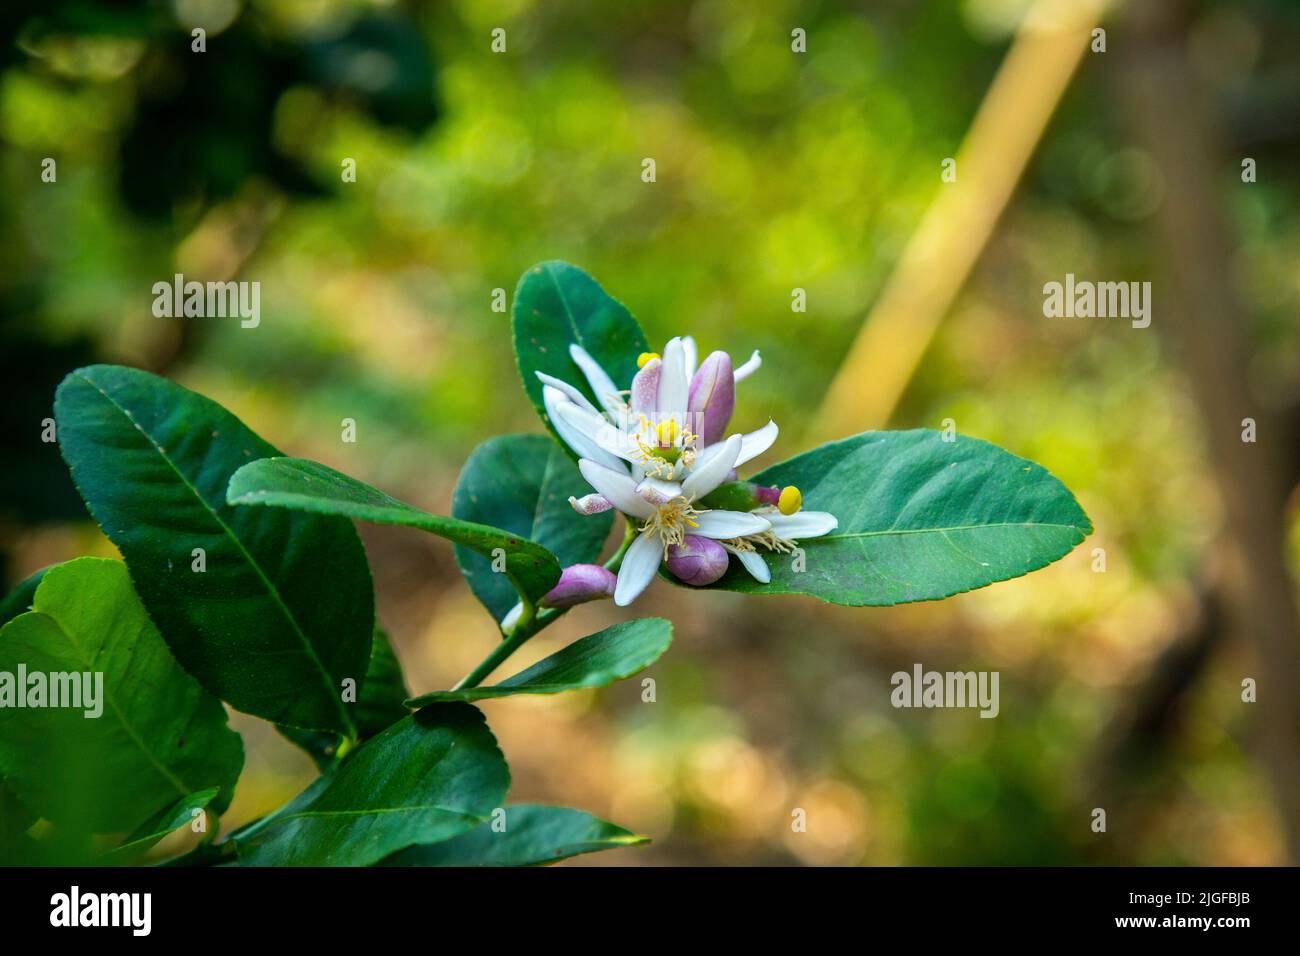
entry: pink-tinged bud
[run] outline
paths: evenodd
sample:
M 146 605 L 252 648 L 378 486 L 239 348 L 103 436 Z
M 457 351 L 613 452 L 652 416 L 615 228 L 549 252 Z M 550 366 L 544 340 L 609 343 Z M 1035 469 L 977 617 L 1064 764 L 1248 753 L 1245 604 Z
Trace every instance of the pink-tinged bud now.
M 673 545 L 668 548 L 667 567 L 680 581 L 697 586 L 705 586 L 717 581 L 727 570 L 729 559 L 728 553 L 717 541 L 694 535 L 686 535 L 681 545 Z
M 756 485 L 754 489 L 757 500 L 764 505 L 778 506 L 781 492 L 781 487 Z
M 706 358 L 692 378 L 689 389 L 688 410 L 691 414 L 691 421 L 698 430 L 702 448 L 722 440 L 734 409 L 735 401 L 735 385 L 730 355 L 721 351 L 715 351 Z
M 543 596 L 540 602 L 544 607 L 567 608 L 578 604 L 613 596 L 617 580 L 614 574 L 600 565 L 588 564 L 574 564 L 563 569 L 560 580 L 553 589 Z
M 656 412 L 658 390 L 662 366 L 661 358 L 655 357 L 648 360 L 641 368 L 634 378 L 630 390 L 630 407 L 633 414 L 645 414 L 650 415 Z

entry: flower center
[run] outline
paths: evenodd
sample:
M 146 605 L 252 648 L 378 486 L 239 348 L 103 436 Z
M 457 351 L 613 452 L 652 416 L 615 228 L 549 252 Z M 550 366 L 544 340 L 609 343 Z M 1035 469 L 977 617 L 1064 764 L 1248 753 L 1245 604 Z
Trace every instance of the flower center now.
M 638 430 L 633 439 L 639 451 L 647 474 L 653 477 L 670 477 L 679 462 L 688 469 L 694 462 L 698 437 L 685 426 L 679 426 L 675 417 L 668 417 L 656 423 L 650 421 L 645 415 L 641 415 Z
M 694 508 L 691 502 L 683 496 L 678 496 L 657 507 L 654 514 L 647 519 L 640 531 L 655 534 L 661 539 L 666 560 L 668 548 L 673 545 L 681 545 L 690 529 L 698 527 L 698 523 L 693 519 L 704 512 Z

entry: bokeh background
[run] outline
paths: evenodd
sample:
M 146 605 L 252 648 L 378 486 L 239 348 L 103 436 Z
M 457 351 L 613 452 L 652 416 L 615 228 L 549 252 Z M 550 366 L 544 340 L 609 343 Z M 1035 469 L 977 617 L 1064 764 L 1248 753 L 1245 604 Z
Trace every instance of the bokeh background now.
M 343 0 L 7 0 L 0 15 L 0 382 L 0 557 L 6 586 L 45 564 L 114 550 L 87 519 L 55 448 L 38 440 L 57 382 L 76 365 L 107 360 L 157 371 L 222 402 L 282 450 L 325 462 L 430 510 L 447 512 L 460 463 L 488 435 L 541 429 L 517 382 L 505 316 L 490 301 L 537 260 L 564 258 L 591 272 L 638 316 L 652 342 L 690 331 L 705 350 L 763 351 L 764 368 L 741 388 L 736 423 L 783 425 L 773 461 L 805 449 L 835 430 L 954 425 L 1044 464 L 1076 492 L 1098 530 L 1080 549 L 1043 572 L 939 603 L 875 610 L 677 590 L 658 581 L 634 610 L 672 618 L 676 643 L 653 669 L 658 700 L 643 704 L 638 680 L 593 693 L 483 703 L 514 771 L 513 800 L 575 805 L 654 837 L 653 845 L 577 860 L 573 864 L 1275 864 L 1294 861 L 1300 841 L 1300 683 L 1295 592 L 1300 551 L 1293 492 L 1300 473 L 1300 9 L 1290 0 L 1123 2 L 1097 12 L 1107 52 L 1086 50 L 1060 93 L 1022 78 L 991 97 L 999 71 L 1023 40 L 1032 0 L 838 2 L 457 0 L 432 4 Z M 447 544 L 417 531 L 363 526 L 379 607 L 414 692 L 449 686 L 491 649 L 497 631 L 461 581 Z M 954 282 L 957 295 L 853 350 L 932 204 L 960 188 L 993 207 L 989 238 L 964 215 L 939 217 L 941 244 L 975 243 L 968 275 L 957 256 L 934 256 L 894 296 Z M 314 776 L 309 760 L 262 722 L 236 714 L 249 754 L 228 826 L 278 807 Z M 931 669 L 1001 671 L 1001 715 L 891 709 L 889 674 L 919 662 Z M 1070 272 L 1082 279 L 1154 282 L 1153 324 L 1044 318 L 1042 285 Z M 174 275 L 261 282 L 261 327 L 243 330 L 236 320 L 154 318 L 152 284 Z M 1050 122 L 1028 131 L 1028 162 L 960 150 L 977 114 L 1022 128 L 1046 96 Z M 579 607 L 520 654 L 525 664 L 624 615 L 608 604 Z M 980 170 L 1003 169 L 1019 182 L 1004 204 L 981 188 Z M 941 160 L 957 156 L 957 183 L 941 182 Z M 207 29 L 207 53 L 189 51 L 194 26 Z M 1092 832 L 1092 807 L 1108 810 L 1108 833 Z M 1259 681 L 1259 703 L 1241 702 L 1245 677 Z M 341 419 L 356 419 L 358 442 L 340 442 Z M 807 31 L 807 53 L 791 52 L 791 29 Z M 794 807 L 807 811 L 808 832 L 791 832 Z M 791 312 L 792 289 L 806 289 L 807 312 Z M 1245 417 L 1257 420 L 1258 441 L 1240 441 Z M 56 159 L 57 183 L 41 181 L 44 158 Z M 1244 157 L 1257 161 L 1257 182 L 1241 181 Z M 356 183 L 341 181 L 342 159 L 356 160 Z M 491 51 L 493 29 L 506 30 L 506 53 Z

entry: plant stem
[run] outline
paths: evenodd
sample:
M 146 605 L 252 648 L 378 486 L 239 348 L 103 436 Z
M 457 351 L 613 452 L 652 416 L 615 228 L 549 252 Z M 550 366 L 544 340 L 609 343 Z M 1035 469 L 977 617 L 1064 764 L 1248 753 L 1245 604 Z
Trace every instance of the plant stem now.
M 563 614 L 568 608 L 544 608 L 538 611 L 533 603 L 525 599 L 522 612 L 510 634 L 464 678 L 454 686 L 452 690 L 461 690 L 478 686 L 498 667 L 533 636 Z M 630 519 L 626 526 L 624 538 L 618 550 L 603 566 L 616 574 L 627 551 L 637 534 L 636 526 Z

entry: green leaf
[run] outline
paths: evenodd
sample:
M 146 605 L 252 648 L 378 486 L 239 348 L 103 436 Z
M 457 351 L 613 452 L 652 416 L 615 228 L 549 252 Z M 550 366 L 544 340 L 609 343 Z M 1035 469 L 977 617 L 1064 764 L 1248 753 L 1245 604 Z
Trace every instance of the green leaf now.
M 395 723 L 349 756 L 311 797 L 236 839 L 241 864 L 277 866 L 370 865 L 406 847 L 445 840 L 473 828 L 501 804 L 509 785 L 509 770 L 480 712 L 466 704 L 436 704 Z
M 384 524 L 407 526 L 427 531 L 491 558 L 495 549 L 504 551 L 505 575 L 522 594 L 536 601 L 556 584 L 562 571 L 554 556 L 540 545 L 497 528 L 432 514 L 404 503 L 357 480 L 318 463 L 301 459 L 277 458 L 256 461 L 238 470 L 230 482 L 227 500 L 233 505 L 265 505 L 338 516 Z
M 1040 466 L 981 440 L 963 437 L 947 443 L 937 430 L 869 432 L 823 446 L 762 471 L 751 480 L 767 485 L 801 488 L 804 510 L 828 511 L 838 518 L 838 528 L 827 536 L 800 541 L 807 569 L 799 572 L 791 554 L 762 552 L 771 571 L 771 584 L 759 584 L 734 559 L 726 575 L 713 587 L 748 593 L 803 593 L 837 604 L 880 606 L 942 598 L 1036 571 L 1068 553 L 1092 531 L 1091 523 L 1065 485 Z
M 409 706 L 418 707 L 437 701 L 470 701 L 524 694 L 551 694 L 578 689 L 603 686 L 631 676 L 653 663 L 670 645 L 672 634 L 671 622 L 660 618 L 644 618 L 617 624 L 579 640 L 521 672 L 493 686 L 433 692 L 408 701 Z
M 145 852 L 172 832 L 190 824 L 196 817 L 195 811 L 205 809 L 219 793 L 215 787 L 183 797 L 142 824 L 119 845 L 104 855 L 101 862 L 113 864 L 124 863 Z
M 591 490 L 576 467 L 556 443 L 543 435 L 511 435 L 494 437 L 479 445 L 467 460 L 452 496 L 452 515 L 458 519 L 492 525 L 542 545 L 554 555 L 561 566 L 595 562 L 608 535 L 614 516 L 613 511 L 589 516 L 578 515 L 568 503 L 569 497 L 587 495 Z M 519 599 L 508 581 L 492 570 L 491 560 L 465 547 L 456 546 L 456 560 L 473 592 L 499 622 Z
M 619 388 L 628 388 L 637 371 L 636 358 L 649 349 L 643 331 L 627 309 L 607 294 L 589 274 L 566 262 L 550 261 L 533 266 L 522 276 L 515 293 L 512 312 L 513 339 L 517 363 L 526 394 L 550 428 L 542 398 L 542 384 L 534 373 L 541 371 L 577 387 L 599 408 L 601 404 L 568 352 L 571 343 L 585 348 Z
M 82 558 L 48 569 L 37 590 L 34 609 L 10 621 L 0 632 L 0 674 L 18 674 L 20 665 L 28 675 L 28 707 L 16 707 L 11 699 L 0 711 L 0 772 L 23 804 L 42 817 L 77 830 L 100 833 L 128 831 L 178 799 L 212 787 L 221 789 L 214 806 L 218 813 L 227 807 L 244 760 L 241 739 L 228 728 L 225 708 L 178 665 L 132 589 L 126 567 L 117 560 Z M 47 706 L 30 706 L 33 675 L 101 673 L 91 679 L 92 706 L 52 707 L 54 681 L 47 676 Z M 0 683 L 0 701 L 6 692 Z
M 356 721 L 362 739 L 376 735 L 410 713 L 403 702 L 409 695 L 399 663 L 386 632 L 376 624 L 369 665 L 359 696 L 356 711 Z
M 430 867 L 451 866 L 527 866 L 547 864 L 582 854 L 647 843 L 649 839 L 576 809 L 537 805 L 519 805 L 503 809 L 505 830 L 493 829 L 493 820 L 483 823 L 466 833 L 439 844 L 411 847 L 392 856 L 383 862 L 384 866 Z
M 122 552 L 140 596 L 180 663 L 208 689 L 239 709 L 282 724 L 350 733 L 353 729 L 341 701 L 341 680 L 365 673 L 374 618 L 373 591 L 365 555 L 355 529 L 346 520 L 267 509 L 242 509 L 226 505 L 226 484 L 239 465 L 279 453 L 215 402 L 151 374 L 113 366 L 93 366 L 71 373 L 59 387 L 55 407 L 60 447 L 76 484 L 96 521 Z M 206 571 L 194 571 L 195 548 L 204 548 Z
M 408 694 L 400 666 L 385 632 L 376 623 L 368 668 L 355 705 L 349 705 L 361 740 L 374 736 L 410 712 L 403 703 Z M 340 735 L 327 732 L 304 730 L 277 724 L 277 731 L 308 753 L 321 771 L 332 764 L 342 740 Z
M 31 608 L 37 587 L 47 569 L 42 569 L 32 574 L 17 585 L 10 593 L 0 600 L 0 627 Z

